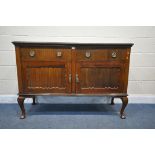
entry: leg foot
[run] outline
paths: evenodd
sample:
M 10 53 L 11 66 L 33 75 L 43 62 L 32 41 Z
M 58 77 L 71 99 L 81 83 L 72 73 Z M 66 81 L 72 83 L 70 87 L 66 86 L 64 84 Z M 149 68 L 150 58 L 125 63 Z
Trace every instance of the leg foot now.
M 122 106 L 120 112 L 120 118 L 122 119 L 126 119 L 126 117 L 124 113 L 124 111 L 128 103 L 128 97 L 121 97 L 122 102 Z
M 114 97 L 112 97 L 111 101 L 111 105 L 114 105 Z
M 32 105 L 36 105 L 35 98 L 35 96 L 32 97 L 33 101 Z
M 26 116 L 25 115 L 21 115 L 20 118 L 21 119 L 25 119 Z
M 24 119 L 26 116 L 24 105 L 24 100 L 26 99 L 22 96 L 19 96 L 17 99 L 19 105 L 21 110 L 21 114 L 20 119 Z

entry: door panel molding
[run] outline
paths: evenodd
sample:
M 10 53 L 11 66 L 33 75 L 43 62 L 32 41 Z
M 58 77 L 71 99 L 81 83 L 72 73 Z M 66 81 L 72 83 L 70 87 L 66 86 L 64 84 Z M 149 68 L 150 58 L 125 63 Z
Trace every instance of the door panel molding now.
M 122 63 L 109 64 L 109 62 L 102 62 L 104 63 L 98 62 L 78 62 L 80 63 L 76 63 L 76 73 L 78 74 L 79 78 L 79 83 L 76 83 L 76 93 L 84 93 L 88 94 L 95 93 L 107 93 L 105 92 L 112 93 L 118 93 L 122 91 L 123 89 L 123 79 L 124 71 Z

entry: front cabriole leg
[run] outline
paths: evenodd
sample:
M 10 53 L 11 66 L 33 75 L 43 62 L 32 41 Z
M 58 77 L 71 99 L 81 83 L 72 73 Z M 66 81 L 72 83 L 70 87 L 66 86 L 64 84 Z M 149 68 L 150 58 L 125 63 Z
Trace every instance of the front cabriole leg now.
M 125 97 L 121 97 L 122 102 L 122 106 L 120 112 L 120 117 L 121 119 L 125 119 L 126 117 L 124 113 L 124 111 L 128 103 L 128 97 L 126 95 Z
M 18 103 L 20 107 L 21 111 L 20 119 L 24 119 L 26 116 L 24 105 L 24 103 L 25 97 L 21 96 L 20 95 L 17 99 Z

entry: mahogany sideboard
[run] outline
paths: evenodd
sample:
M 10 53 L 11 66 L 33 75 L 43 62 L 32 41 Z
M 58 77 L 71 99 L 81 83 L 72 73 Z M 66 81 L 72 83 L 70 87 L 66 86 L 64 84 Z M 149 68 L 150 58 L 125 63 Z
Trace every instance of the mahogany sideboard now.
M 128 103 L 127 91 L 129 66 L 130 54 L 132 43 L 68 43 L 60 43 L 54 42 L 50 43 L 38 42 L 12 42 L 15 46 L 18 80 L 18 85 L 19 91 L 17 100 L 21 110 L 21 114 L 20 118 L 23 119 L 26 117 L 26 114 L 24 106 L 24 102 L 25 98 L 33 98 L 33 104 L 35 104 L 35 97 L 42 95 L 68 95 L 72 96 L 77 95 L 81 95 L 112 96 L 111 104 L 114 105 L 114 98 L 121 98 L 122 102 L 122 106 L 120 112 L 120 116 L 122 119 L 126 118 L 124 112 L 125 108 Z

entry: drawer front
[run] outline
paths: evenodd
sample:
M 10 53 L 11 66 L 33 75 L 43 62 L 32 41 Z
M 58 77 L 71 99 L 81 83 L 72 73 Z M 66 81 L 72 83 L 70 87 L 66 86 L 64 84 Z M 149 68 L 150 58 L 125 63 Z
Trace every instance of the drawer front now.
M 66 49 L 60 48 L 61 49 L 55 48 L 21 48 L 20 51 L 21 59 L 24 61 L 70 61 L 71 59 L 71 51 L 70 49 Z
M 104 61 L 110 60 L 111 61 L 116 61 L 127 60 L 129 59 L 129 55 L 130 53 L 126 50 L 128 49 L 79 49 L 78 51 L 77 49 L 76 57 L 77 61 Z

